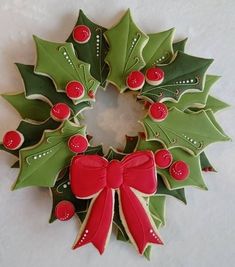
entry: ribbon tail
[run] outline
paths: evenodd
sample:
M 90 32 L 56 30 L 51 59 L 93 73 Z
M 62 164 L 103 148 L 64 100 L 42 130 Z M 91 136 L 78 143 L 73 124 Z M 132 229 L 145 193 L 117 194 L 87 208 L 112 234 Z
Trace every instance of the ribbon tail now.
M 114 192 L 112 189 L 105 187 L 98 195 L 97 197 L 93 199 L 91 203 L 87 214 L 83 223 L 81 227 L 80 233 L 77 238 L 73 247 L 73 249 L 83 246 L 91 242 L 98 250 L 102 255 L 111 233 L 112 221 L 113 218 Z
M 118 193 L 119 195 L 119 203 L 121 219 L 123 224 L 127 230 L 127 233 L 130 239 L 137 247 L 140 254 L 142 255 L 148 244 L 148 243 L 163 244 L 160 238 L 156 228 L 146 208 L 144 203 L 141 202 L 145 201 L 137 197 L 137 195 L 127 186 L 123 184 L 120 188 Z

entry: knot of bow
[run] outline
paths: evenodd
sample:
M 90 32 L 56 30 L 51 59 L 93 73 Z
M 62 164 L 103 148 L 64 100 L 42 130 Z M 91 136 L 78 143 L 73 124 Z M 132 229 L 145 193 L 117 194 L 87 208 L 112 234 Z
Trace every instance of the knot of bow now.
M 75 243 L 74 248 L 82 246 L 88 243 L 92 243 L 101 253 L 103 253 L 111 232 L 112 223 L 114 212 L 114 194 L 116 189 L 118 194 L 119 204 L 119 212 L 122 223 L 126 230 L 127 235 L 137 248 L 141 255 L 149 243 L 162 244 L 156 228 L 147 209 L 146 202 L 143 197 L 147 197 L 153 195 L 157 189 L 157 182 L 155 162 L 153 153 L 150 151 L 138 151 L 124 157 L 121 161 L 113 160 L 109 162 L 103 157 L 96 155 L 81 155 L 75 156 L 72 160 L 70 168 L 70 179 L 72 192 L 77 198 L 86 199 L 92 198 L 86 217 L 81 227 L 80 233 Z

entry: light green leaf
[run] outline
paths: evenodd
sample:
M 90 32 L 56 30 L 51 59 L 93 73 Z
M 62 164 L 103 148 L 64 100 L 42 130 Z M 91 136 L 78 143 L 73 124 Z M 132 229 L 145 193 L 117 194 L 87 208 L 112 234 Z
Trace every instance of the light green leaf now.
M 22 119 L 28 119 L 36 121 L 44 121 L 50 117 L 50 106 L 46 103 L 40 100 L 30 100 L 26 99 L 24 93 L 20 92 L 21 93 L 11 94 L 2 94 L 1 96 L 13 106 L 19 113 L 21 115 Z
M 48 130 L 44 131 L 43 137 L 39 143 L 34 146 L 28 147 L 20 150 L 20 170 L 18 178 L 13 188 L 16 189 L 31 186 L 51 187 L 54 186 L 57 177 L 60 171 L 69 165 L 71 159 L 74 153 L 70 151 L 67 143 L 70 137 L 76 134 L 80 134 L 85 135 L 85 127 L 80 127 L 66 120 L 58 129 L 52 131 Z
M 46 41 L 34 36 L 35 41 L 37 49 L 37 63 L 35 69 L 36 73 L 48 76 L 52 79 L 55 85 L 58 92 L 65 92 L 65 88 L 68 82 L 75 80 L 81 82 L 85 89 L 84 95 L 81 99 L 74 101 L 75 104 L 82 103 L 80 102 L 95 100 L 89 97 L 89 92 L 93 92 L 95 94 L 100 83 L 90 75 L 90 66 L 89 64 L 79 60 L 75 55 L 73 45 L 70 43 L 58 43 Z
M 220 110 L 224 109 L 230 106 L 230 105 L 210 95 L 209 94 L 205 108 L 206 109 L 211 109 L 214 113 L 219 111 Z
M 170 100 L 175 102 L 179 100 L 182 94 L 190 90 L 201 91 L 203 90 L 205 72 L 213 60 L 209 59 L 195 57 L 185 54 L 181 52 L 178 52 L 174 60 L 170 64 L 161 66 L 161 69 L 165 72 L 165 77 L 163 81 L 160 85 L 155 86 L 147 84 L 146 82 L 144 86 L 141 91 L 140 97 L 154 102 Z
M 72 102 L 72 100 L 68 98 L 66 94 L 61 92 L 57 92 L 53 83 L 49 78 L 44 76 L 35 74 L 34 71 L 34 67 L 30 65 L 25 65 L 17 63 L 16 65 L 19 70 L 23 80 L 25 89 L 26 98 L 31 99 L 40 99 L 44 101 L 45 101 L 51 105 L 53 105 L 60 102 L 65 103 L 70 107 L 74 115 L 75 116 L 83 110 L 91 107 L 91 105 L 89 101 L 82 102 L 76 105 Z
M 160 122 L 155 122 L 148 116 L 144 119 L 142 123 L 145 129 L 147 137 L 147 140 L 157 140 L 163 143 L 165 147 L 169 148 L 176 147 L 180 147 L 195 155 L 199 154 L 203 151 L 205 147 L 212 143 L 220 141 L 224 141 L 231 140 L 227 136 L 220 132 L 214 125 L 204 110 L 202 110 L 196 113 L 185 113 L 181 111 L 176 108 L 171 108 L 167 117 L 164 121 Z
M 205 152 L 203 152 L 200 154 L 200 158 L 201 168 L 203 171 L 211 171 L 216 172 L 215 168 L 212 165 L 206 155 Z
M 177 42 L 173 43 L 173 48 L 174 52 L 180 51 L 183 52 L 185 51 L 185 46 L 188 39 L 189 38 L 186 38 L 182 40 Z
M 109 66 L 110 70 L 107 80 L 116 85 L 118 89 L 122 92 L 127 88 L 126 83 L 126 78 L 129 73 L 134 70 L 138 70 L 145 66 L 145 63 L 142 55 L 142 51 L 148 39 L 147 35 L 138 28 L 133 21 L 129 9 L 124 15 L 117 25 L 116 25 L 104 33 L 110 47 L 110 49 L 105 59 Z
M 172 178 L 170 174 L 168 169 L 158 169 L 159 174 L 161 175 L 164 181 L 164 182 L 170 190 L 183 188 L 187 186 L 192 186 L 206 190 L 207 190 L 207 188 L 204 182 L 201 170 L 200 160 L 200 156 L 194 156 L 189 154 L 183 150 L 179 148 L 174 148 L 170 150 L 175 161 L 181 160 L 187 163 L 190 169 L 190 173 L 188 178 L 184 180 L 179 181 Z
M 101 83 L 101 86 L 105 86 L 107 77 L 109 70 L 108 66 L 105 62 L 104 59 L 108 51 L 108 45 L 103 35 L 103 34 L 107 29 L 101 26 L 96 24 L 87 18 L 87 16 L 80 10 L 78 19 L 75 26 L 80 25 L 85 25 L 89 28 L 91 32 L 91 36 L 88 42 L 81 44 L 74 41 L 72 32 L 67 41 L 73 43 L 76 52 L 79 59 L 90 64 L 91 68 L 90 71 L 92 76 Z
M 156 195 L 149 197 L 149 209 L 151 216 L 156 224 L 156 221 L 160 221 L 163 226 L 165 225 L 165 209 L 166 197 L 164 196 L 159 196 Z M 158 229 L 159 226 L 160 225 L 156 225 Z
M 211 75 L 206 75 L 205 83 L 203 91 L 199 92 L 192 92 L 183 94 L 180 99 L 178 103 L 167 102 L 167 106 L 170 107 L 174 106 L 175 107 L 183 111 L 188 108 L 202 108 L 206 106 L 207 101 L 209 92 L 211 88 L 214 84 L 220 77 L 219 76 Z
M 146 45 L 143 50 L 143 57 L 146 63 L 145 69 L 152 67 L 153 65 L 164 64 L 169 63 L 171 60 L 173 56 L 173 49 L 172 45 L 174 32 L 174 28 L 166 31 L 152 34 L 148 34 L 149 39 Z
M 60 123 L 55 121 L 52 119 L 48 119 L 47 121 L 40 123 L 33 123 L 28 121 L 22 120 L 16 130 L 23 134 L 24 138 L 24 141 L 20 149 L 14 150 L 9 150 L 5 148 L 1 143 L 0 145 L 0 150 L 3 150 L 13 155 L 18 156 L 19 154 L 19 150 L 25 147 L 32 146 L 39 142 L 43 134 L 44 130 L 49 129 L 55 129 L 59 127 Z

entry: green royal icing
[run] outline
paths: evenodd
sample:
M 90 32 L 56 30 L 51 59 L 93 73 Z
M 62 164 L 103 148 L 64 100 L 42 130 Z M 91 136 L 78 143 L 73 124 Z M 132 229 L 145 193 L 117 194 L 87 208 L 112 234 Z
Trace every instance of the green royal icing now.
M 34 66 L 21 64 L 17 63 L 16 65 L 18 68 L 22 77 L 24 84 L 25 89 L 24 87 L 26 97 L 30 99 L 41 99 L 45 101 L 50 103 L 50 105 L 53 105 L 60 102 L 65 103 L 70 107 L 72 111 L 74 116 L 75 116 L 83 110 L 87 108 L 90 108 L 91 106 L 90 102 L 87 101 L 79 103 L 80 104 L 75 105 L 72 100 L 69 99 L 65 93 L 59 92 L 56 91 L 53 82 L 47 77 L 35 74 L 34 71 Z
M 213 60 L 209 59 L 200 58 L 188 55 L 178 51 L 174 60 L 170 64 L 166 65 L 162 65 L 161 68 L 165 73 L 165 77 L 162 83 L 156 86 L 150 85 L 146 82 L 141 90 L 140 97 L 148 100 L 152 102 L 164 101 L 169 100 L 174 102 L 178 101 L 183 93 L 188 92 L 194 90 L 203 91 L 205 73 L 207 69 Z
M 22 119 L 27 119 L 37 121 L 44 121 L 50 117 L 50 106 L 46 103 L 40 100 L 34 99 L 36 100 L 29 100 L 25 98 L 25 94 L 21 92 L 19 92 L 15 94 L 2 94 L 1 96 L 7 101 L 17 110 L 20 115 Z
M 105 87 L 106 83 L 106 79 L 109 71 L 108 65 L 106 64 L 104 60 L 106 56 L 108 49 L 108 45 L 103 35 L 103 34 L 107 29 L 101 26 L 96 24 L 87 18 L 85 14 L 80 10 L 78 19 L 75 26 L 80 25 L 85 25 L 89 28 L 91 32 L 91 36 L 88 42 L 83 44 L 78 43 L 74 41 L 72 32 L 67 41 L 72 43 L 79 59 L 90 64 L 91 68 L 90 70 L 91 74 L 95 79 L 99 81 L 102 87 Z
M 174 28 L 166 31 L 152 34 L 148 34 L 149 39 L 146 45 L 143 50 L 143 57 L 146 63 L 146 65 L 144 69 L 145 70 L 155 65 L 164 64 L 166 64 L 170 62 L 174 54 L 172 45 L 174 32 Z
M 177 42 L 173 43 L 173 48 L 174 52 L 175 52 L 179 51 L 184 52 L 186 43 L 188 39 L 186 38 Z
M 42 139 L 39 143 L 34 146 L 28 147 L 20 150 L 20 172 L 17 180 L 13 188 L 16 189 L 24 187 L 31 186 L 52 187 L 55 183 L 58 175 L 60 171 L 70 164 L 70 161 L 74 153 L 70 151 L 67 143 L 70 137 L 76 134 L 80 134 L 85 135 L 85 127 L 80 127 L 66 120 L 57 130 L 51 131 L 45 130 Z
M 65 89 L 68 82 L 76 80 L 82 83 L 84 87 L 85 91 L 84 95 L 81 99 L 72 101 L 76 104 L 86 101 L 92 100 L 89 96 L 89 92 L 93 92 L 95 94 L 99 85 L 98 81 L 90 75 L 90 66 L 89 64 L 79 60 L 75 55 L 73 45 L 70 43 L 58 43 L 46 41 L 34 36 L 35 41 L 37 49 L 37 61 L 35 69 L 36 73 L 48 76 L 52 79 L 55 85 L 58 92 L 65 92 Z
M 105 32 L 104 34 L 108 42 L 110 48 L 106 57 L 105 60 L 108 64 L 110 68 L 109 74 L 107 80 L 116 86 L 120 92 L 124 92 L 127 87 L 126 84 L 126 79 L 129 73 L 134 70 L 139 70 L 145 66 L 145 62 L 142 55 L 142 51 L 148 40 L 148 36 L 144 33 L 137 27 L 133 21 L 129 9 L 121 19 L 118 24 L 113 27 Z
M 189 152 L 195 155 L 200 154 L 209 144 L 220 141 L 226 141 L 230 139 L 222 132 L 215 126 L 208 115 L 211 111 L 206 112 L 202 110 L 196 113 L 185 113 L 181 111 L 176 108 L 171 108 L 166 119 L 161 122 L 154 122 L 148 115 L 142 122 L 145 129 L 148 141 L 152 140 L 156 140 L 162 142 L 166 148 L 180 147 Z

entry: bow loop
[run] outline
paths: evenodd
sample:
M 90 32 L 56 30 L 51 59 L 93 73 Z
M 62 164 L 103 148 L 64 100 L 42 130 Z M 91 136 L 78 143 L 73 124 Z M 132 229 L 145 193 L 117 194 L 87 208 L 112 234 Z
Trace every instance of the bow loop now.
M 108 164 L 108 161 L 101 157 L 97 155 L 81 155 L 75 156 L 72 160 L 70 170 L 70 176 L 71 188 L 74 195 L 79 198 L 90 198 L 101 190 L 106 186 L 106 168 Z
M 123 162 L 122 163 L 124 169 L 123 178 L 125 184 L 139 191 L 145 195 L 151 195 L 155 193 L 157 189 L 157 184 L 155 167 L 155 163 L 153 155 L 154 154 L 150 151 L 139 151 L 134 153 L 133 153 L 124 158 Z

